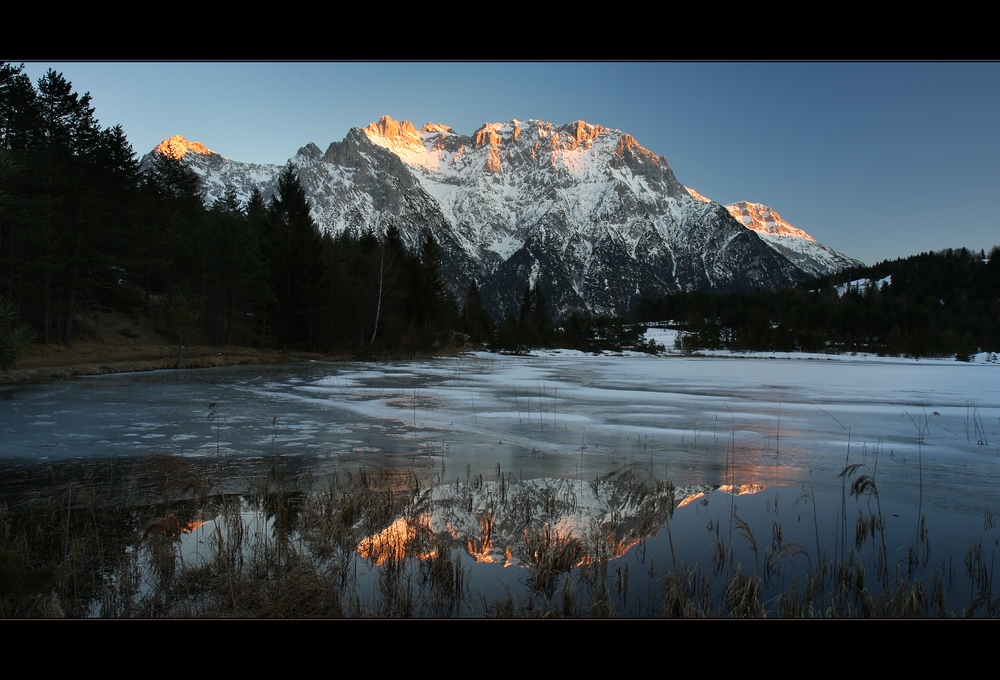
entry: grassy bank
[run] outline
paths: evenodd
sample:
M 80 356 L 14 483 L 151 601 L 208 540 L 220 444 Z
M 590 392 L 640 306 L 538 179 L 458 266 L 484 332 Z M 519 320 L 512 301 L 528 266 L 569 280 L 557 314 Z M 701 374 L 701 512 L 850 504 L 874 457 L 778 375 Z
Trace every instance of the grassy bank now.
M 274 364 L 317 359 L 338 359 L 314 353 L 296 353 L 268 351 L 244 347 L 194 346 L 180 348 L 161 344 L 136 344 L 124 347 L 97 343 L 78 343 L 68 347 L 59 345 L 37 346 L 30 348 L 15 369 L 0 374 L 0 384 L 8 384 L 66 378 L 76 376 L 170 369 L 205 368 L 235 365 Z
M 111 313 L 91 314 L 79 323 L 78 340 L 71 345 L 56 344 L 35 344 L 26 349 L 14 369 L 0 373 L 0 385 L 41 381 L 79 376 L 170 369 L 207 368 L 237 365 L 283 364 L 307 361 L 349 361 L 356 358 L 349 355 L 242 346 L 190 345 L 179 346 L 176 342 L 158 332 L 153 321 L 139 314 L 132 316 Z M 450 356 L 475 347 L 449 346 L 415 356 L 377 356 L 378 360 L 411 359 L 426 356 Z

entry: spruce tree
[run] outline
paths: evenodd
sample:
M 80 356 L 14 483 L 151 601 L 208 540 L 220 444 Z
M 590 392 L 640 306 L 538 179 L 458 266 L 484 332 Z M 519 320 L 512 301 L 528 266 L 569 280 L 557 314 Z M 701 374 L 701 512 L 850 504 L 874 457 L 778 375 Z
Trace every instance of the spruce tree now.
M 33 341 L 34 333 L 29 327 L 17 324 L 17 316 L 15 308 L 12 302 L 0 297 L 0 372 L 4 372 L 15 367 L 22 352 Z
M 269 247 L 268 257 L 271 274 L 271 281 L 276 303 L 273 313 L 279 338 L 290 344 L 314 344 L 313 332 L 319 305 L 319 294 L 323 268 L 321 256 L 322 244 L 318 229 L 311 217 L 307 199 L 295 168 L 289 163 L 279 177 L 277 193 L 271 202 L 268 213 Z
M 549 311 L 545 297 L 536 279 L 526 287 L 522 303 L 520 315 L 520 325 L 525 343 L 534 346 L 545 346 L 551 338 L 552 329 Z
M 463 332 L 469 335 L 469 340 L 475 344 L 490 344 L 494 342 L 495 324 L 493 319 L 483 304 L 475 281 L 471 281 L 466 291 L 461 320 Z
M 21 151 L 32 146 L 36 134 L 37 94 L 31 80 L 23 71 L 23 65 L 17 67 L 0 63 L 0 150 Z

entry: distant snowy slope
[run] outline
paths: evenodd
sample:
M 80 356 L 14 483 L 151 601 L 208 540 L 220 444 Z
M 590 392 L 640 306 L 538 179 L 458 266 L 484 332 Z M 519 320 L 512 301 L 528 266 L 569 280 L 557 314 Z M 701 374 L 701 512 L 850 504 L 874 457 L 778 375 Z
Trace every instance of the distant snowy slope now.
M 862 262 L 836 252 L 826 246 L 817 242 L 812 236 L 788 223 L 773 209 L 760 203 L 742 201 L 725 206 L 732 216 L 747 228 L 754 231 L 771 247 L 788 258 L 811 276 L 817 277 L 834 273 L 848 267 L 863 266 Z M 711 201 L 693 189 L 686 187 L 687 191 L 695 198 L 703 202 Z
M 743 201 L 725 206 L 730 213 L 740 222 L 760 235 L 766 242 L 813 276 L 823 276 L 849 267 L 863 266 L 863 262 L 843 255 L 818 242 L 804 231 L 793 226 L 781 218 L 777 212 L 762 204 Z
M 254 187 L 268 191 L 268 198 L 273 192 L 277 177 L 282 167 L 277 165 L 235 162 L 209 149 L 199 142 L 192 142 L 181 136 L 177 135 L 163 141 L 151 152 L 170 156 L 182 160 L 199 176 L 206 205 L 209 206 L 224 195 L 227 187 L 234 187 L 243 204 L 248 199 Z M 142 161 L 143 168 L 149 165 L 150 153 Z

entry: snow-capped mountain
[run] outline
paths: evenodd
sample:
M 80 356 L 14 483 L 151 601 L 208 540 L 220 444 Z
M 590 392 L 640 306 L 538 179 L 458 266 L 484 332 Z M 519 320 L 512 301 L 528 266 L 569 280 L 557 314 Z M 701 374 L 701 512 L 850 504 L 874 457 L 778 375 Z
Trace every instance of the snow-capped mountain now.
M 798 246 L 812 237 L 764 233 L 734 217 L 726 207 L 694 196 L 677 181 L 666 159 L 647 150 L 627 133 L 579 121 L 561 126 L 535 120 L 485 124 L 470 137 L 430 122 L 419 131 L 411 123 L 384 117 L 364 128 L 355 128 L 323 152 L 314 144 L 305 145 L 292 159 L 311 204 L 313 217 L 323 231 L 361 233 L 370 228 L 378 233 L 395 223 L 409 248 L 418 245 L 425 230 L 431 230 L 442 249 L 445 279 L 456 292 L 475 280 L 486 305 L 495 313 L 517 312 L 527 283 L 537 279 L 557 316 L 580 307 L 600 312 L 625 312 L 643 296 L 659 296 L 676 290 L 773 288 L 845 266 L 827 248 L 821 258 Z M 219 197 L 230 184 L 245 198 L 256 185 L 267 198 L 273 193 L 280 167 L 237 163 L 181 138 L 172 138 L 156 149 L 179 154 L 201 178 L 207 203 Z
M 818 277 L 849 267 L 863 266 L 863 262 L 843 255 L 818 242 L 806 232 L 793 226 L 781 218 L 777 212 L 764 204 L 742 201 L 724 206 L 734 218 L 749 229 L 753 230 L 770 246 L 787 257 L 811 276 Z M 692 197 L 700 201 L 708 203 L 713 201 L 690 187 L 685 187 Z

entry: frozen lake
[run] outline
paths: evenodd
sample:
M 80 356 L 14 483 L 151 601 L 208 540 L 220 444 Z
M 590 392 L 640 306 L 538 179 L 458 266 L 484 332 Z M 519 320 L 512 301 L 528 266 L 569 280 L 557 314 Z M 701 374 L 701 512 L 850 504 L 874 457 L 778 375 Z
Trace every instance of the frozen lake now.
M 165 453 L 197 458 L 239 460 L 249 465 L 276 453 L 293 468 L 318 474 L 340 465 L 411 469 L 429 483 L 503 469 L 520 478 L 557 477 L 588 480 L 628 464 L 648 466 L 656 477 L 682 485 L 752 484 L 839 493 L 842 481 L 837 476 L 847 463 L 864 463 L 875 473 L 880 494 L 897 502 L 972 515 L 998 508 L 1000 497 L 1000 369 L 995 365 L 838 359 L 755 359 L 720 357 L 591 356 L 569 351 L 552 351 L 530 358 L 481 353 L 458 358 L 380 364 L 318 363 L 271 368 L 249 367 L 111 375 L 5 388 L 0 392 L 0 457 L 8 470 L 61 463 Z

